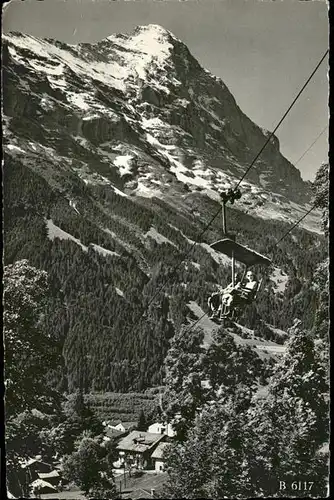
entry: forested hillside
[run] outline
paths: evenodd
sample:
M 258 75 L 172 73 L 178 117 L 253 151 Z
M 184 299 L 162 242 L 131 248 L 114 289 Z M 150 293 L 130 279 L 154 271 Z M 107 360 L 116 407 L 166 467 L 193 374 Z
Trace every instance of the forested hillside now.
M 81 186 L 78 182 L 77 189 L 83 189 L 82 202 L 77 204 L 77 212 L 70 207 L 65 195 L 51 189 L 43 179 L 10 158 L 6 158 L 6 168 L 4 180 L 5 206 L 5 264 L 25 258 L 33 265 L 48 272 L 52 283 L 53 297 L 49 301 L 45 324 L 64 345 L 65 372 L 60 368 L 61 386 L 71 391 L 81 386 L 85 391 L 110 391 L 141 390 L 161 382 L 163 360 L 168 348 L 169 339 L 186 319 L 188 302 L 192 300 L 205 307 L 208 295 L 217 283 L 224 284 L 228 279 L 228 267 L 220 264 L 218 254 L 209 254 L 208 247 L 198 244 L 181 266 L 174 272 L 175 265 L 189 249 L 204 225 L 217 210 L 218 204 L 211 200 L 204 202 L 196 193 L 187 200 L 190 214 L 196 206 L 200 215 L 191 217 L 160 200 L 123 197 L 106 190 L 102 196 L 96 186 Z M 277 289 L 276 274 L 269 274 L 264 290 L 257 304 L 247 308 L 244 319 L 246 326 L 258 327 L 260 317 L 264 322 L 284 330 L 291 325 L 295 317 L 302 318 L 306 328 L 312 326 L 319 295 L 311 284 L 316 267 L 326 256 L 326 246 L 318 235 L 297 229 L 268 255 L 273 258 L 275 267 L 286 277 L 283 289 Z M 284 223 L 256 218 L 234 209 L 228 209 L 230 229 L 238 233 L 238 241 L 263 253 L 283 234 L 287 227 Z M 211 243 L 220 237 L 221 228 L 219 219 L 205 235 L 205 241 Z M 158 289 L 169 277 L 169 282 L 154 301 L 146 315 L 145 306 Z M 94 208 L 99 204 L 100 212 Z
M 27 258 L 31 265 L 48 273 L 52 286 L 43 321 L 46 329 L 52 332 L 62 349 L 63 365 L 50 368 L 49 377 L 54 386 L 70 392 L 80 388 L 84 391 L 140 391 L 163 382 L 163 363 L 171 339 L 190 314 L 187 304 L 192 300 L 205 309 L 208 296 L 217 284 L 224 285 L 229 281 L 228 262 L 208 246 L 222 235 L 222 220 L 217 217 L 194 247 L 195 242 L 219 208 L 219 196 L 222 190 L 234 185 L 268 135 L 242 112 L 224 83 L 202 68 L 183 43 L 161 27 L 151 25 L 136 29 L 132 34 L 112 36 L 96 44 L 67 45 L 53 40 L 42 40 L 16 33 L 4 38 L 4 223 L 5 265 Z M 280 153 L 278 139 L 273 135 L 257 166 L 241 184 L 242 198 L 233 206 L 228 206 L 228 229 L 236 233 L 237 241 L 273 258 L 273 264 L 265 279 L 263 290 L 256 303 L 247 308 L 241 321 L 264 336 L 278 336 L 266 326 L 285 330 L 291 325 L 295 317 L 301 318 L 306 328 L 312 327 L 320 294 L 312 284 L 317 265 L 326 258 L 327 248 L 317 226 L 321 214 L 315 210 L 276 247 L 272 247 L 308 207 L 311 199 L 310 185 L 301 179 L 299 171 Z M 117 72 L 121 59 L 124 72 L 122 79 Z M 138 52 L 143 56 L 144 69 L 139 65 Z

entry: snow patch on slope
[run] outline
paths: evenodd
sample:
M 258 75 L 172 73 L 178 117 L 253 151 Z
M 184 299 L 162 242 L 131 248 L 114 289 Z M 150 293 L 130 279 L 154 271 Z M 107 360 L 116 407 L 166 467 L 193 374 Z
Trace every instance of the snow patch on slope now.
M 166 31 L 157 26 L 149 25 L 148 26 L 137 28 L 137 33 L 129 38 L 122 41 L 119 37 L 113 35 L 107 38 L 108 39 L 123 49 L 124 50 L 119 51 L 125 62 L 127 67 L 134 67 L 137 76 L 143 80 L 147 78 L 148 72 L 153 62 L 155 67 L 164 67 L 166 61 L 169 57 L 172 46 L 168 41 L 166 37 Z
M 130 174 L 132 170 L 131 165 L 131 161 L 134 157 L 131 155 L 119 155 L 121 156 L 117 156 L 114 160 L 114 165 L 119 168 L 120 175 L 123 176 L 127 174 Z
M 148 232 L 143 236 L 146 237 L 144 238 L 149 237 L 153 239 L 159 244 L 167 243 L 177 248 L 177 246 L 171 241 L 167 238 L 161 234 L 152 226 Z
M 90 105 L 86 102 L 87 98 L 90 98 L 89 94 L 85 93 L 80 93 L 66 92 L 67 97 L 70 101 L 73 104 L 77 107 L 85 111 L 87 111 L 90 109 Z
M 15 145 L 9 144 L 10 145 L 5 145 L 5 148 L 11 151 L 18 152 L 26 153 L 23 149 Z
M 63 79 L 58 80 L 51 78 L 60 75 L 60 67 L 56 72 L 51 70 L 49 65 L 47 65 L 48 72 L 45 69 L 44 64 L 51 60 L 59 64 L 63 72 L 66 67 L 78 74 L 86 81 L 88 77 L 110 85 L 125 92 L 126 88 L 124 81 L 129 75 L 128 69 L 113 61 L 109 64 L 96 61 L 91 61 L 87 62 L 82 59 L 79 54 L 73 54 L 73 50 L 77 49 L 76 45 L 71 47 L 71 52 L 63 49 L 43 39 L 38 39 L 30 35 L 22 35 L 10 34 L 3 37 L 11 44 L 18 48 L 27 50 L 31 52 L 39 58 L 43 60 L 43 64 L 37 70 L 46 73 L 51 77 L 50 81 L 58 85 L 66 86 L 67 82 Z M 36 70 L 31 64 L 32 58 L 28 57 L 24 59 L 24 63 Z
M 111 186 L 115 193 L 123 197 L 128 197 L 128 195 L 111 184 L 109 180 L 110 187 Z M 108 181 L 108 180 L 104 178 L 104 179 Z
M 101 254 L 105 256 L 119 256 L 119 254 L 117 252 L 106 249 L 105 248 L 100 246 L 100 245 L 95 244 L 91 244 L 91 245 L 94 249 L 96 251 Z
M 158 199 L 161 195 L 161 191 L 157 190 L 158 189 L 153 189 L 143 183 L 143 180 L 147 180 L 146 176 L 138 179 L 137 186 L 137 187 L 134 192 L 135 195 L 147 198 L 158 197 Z
M 205 249 L 218 264 L 225 265 L 230 265 L 230 261 L 229 257 L 226 256 L 217 252 L 206 243 L 197 243 L 197 245 L 198 245 Z M 187 237 L 181 230 L 174 226 L 170 224 L 169 225 L 169 226 L 180 233 L 185 239 L 189 244 L 194 245 L 195 241 Z
M 117 287 L 115 287 L 115 290 L 118 295 L 122 297 L 123 297 L 125 296 L 123 291 L 121 290 Z
M 46 219 L 46 224 L 48 233 L 48 237 L 50 240 L 54 240 L 56 238 L 63 240 L 70 240 L 72 241 L 81 247 L 84 251 L 88 250 L 87 246 L 83 245 L 80 240 L 76 238 L 72 235 L 63 230 L 59 227 L 53 223 L 52 219 L 48 219 L 47 221 Z

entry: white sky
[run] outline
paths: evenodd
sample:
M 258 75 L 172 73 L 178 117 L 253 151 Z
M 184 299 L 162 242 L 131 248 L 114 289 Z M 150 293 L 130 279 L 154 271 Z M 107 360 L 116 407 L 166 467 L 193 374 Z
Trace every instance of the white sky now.
M 328 47 L 328 9 L 325 1 L 277 0 L 191 0 L 187 1 L 169 0 L 138 0 L 132 1 L 118 0 L 13 0 L 3 9 L 3 32 L 17 31 L 31 34 L 38 37 L 49 37 L 70 43 L 98 41 L 112 34 L 131 31 L 135 26 L 153 23 L 162 25 L 186 43 L 190 51 L 204 67 L 223 79 L 241 108 L 255 123 L 270 130 L 274 128 Z M 292 163 L 296 162 L 328 123 L 328 59 L 326 59 L 304 93 L 278 131 L 282 152 Z M 321 162 L 327 160 L 328 154 L 327 130 L 298 165 L 304 179 L 312 179 Z

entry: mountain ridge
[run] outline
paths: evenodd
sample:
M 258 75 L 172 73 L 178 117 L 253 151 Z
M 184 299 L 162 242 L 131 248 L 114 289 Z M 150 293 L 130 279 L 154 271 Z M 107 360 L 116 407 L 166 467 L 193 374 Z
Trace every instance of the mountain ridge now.
M 137 27 L 130 35 L 114 35 L 94 44 L 67 45 L 56 41 L 54 45 L 26 35 L 5 35 L 8 46 L 8 56 L 16 67 L 23 66 L 28 73 L 32 70 L 42 78 L 46 91 L 39 103 L 39 116 L 51 115 L 71 133 L 70 151 L 79 147 L 85 149 L 82 156 L 91 156 L 100 163 L 112 165 L 117 174 L 117 156 L 124 168 L 118 172 L 117 187 L 126 193 L 149 196 L 153 193 L 163 197 L 167 194 L 163 184 L 175 185 L 175 180 L 182 183 L 185 190 L 201 190 L 203 194 L 219 200 L 219 191 L 237 182 L 269 134 L 249 120 L 242 112 L 224 83 L 199 65 L 185 45 L 166 30 L 153 24 L 146 27 Z M 310 194 L 309 184 L 302 181 L 300 174 L 279 152 L 279 140 L 274 136 L 246 180 L 240 184 L 246 195 L 239 203 L 242 210 L 254 209 L 258 217 L 276 217 L 289 221 L 289 211 L 298 217 L 304 208 L 309 208 Z M 152 39 L 155 52 L 138 66 L 138 54 L 144 55 L 141 43 L 152 48 Z M 76 171 L 88 182 L 85 172 L 90 170 L 92 161 L 80 166 Z M 43 65 L 22 57 L 27 52 L 43 59 Z M 91 61 L 87 82 L 78 81 L 79 77 Z M 117 79 L 111 70 L 107 72 L 107 63 L 117 72 L 122 67 L 121 78 Z M 27 75 L 28 86 L 33 84 L 33 75 Z M 148 76 L 146 70 L 151 67 L 155 70 Z M 308 223 L 309 229 L 314 230 L 315 223 Z M 26 99 L 24 89 L 19 99 Z M 133 45 L 137 55 L 132 59 Z M 55 65 L 51 57 L 56 58 L 59 64 Z M 49 136 L 48 147 L 53 144 Z M 96 61 L 99 57 L 108 62 Z M 272 168 L 270 162 L 274 162 L 276 168 Z M 95 58 L 94 68 L 92 61 L 93 54 Z M 149 164 L 154 159 L 153 169 Z M 64 55 L 65 46 L 69 53 Z M 137 70 L 138 78 L 133 77 Z M 116 55 L 121 61 L 115 61 Z

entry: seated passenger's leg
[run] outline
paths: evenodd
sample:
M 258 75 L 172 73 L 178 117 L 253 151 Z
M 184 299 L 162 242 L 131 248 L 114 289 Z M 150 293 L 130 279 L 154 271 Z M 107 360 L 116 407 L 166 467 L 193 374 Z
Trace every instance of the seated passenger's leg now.
M 209 306 L 212 313 L 211 316 L 218 314 L 218 312 L 220 305 L 220 294 L 218 293 L 214 293 L 216 294 L 212 294 L 212 295 L 209 299 Z

